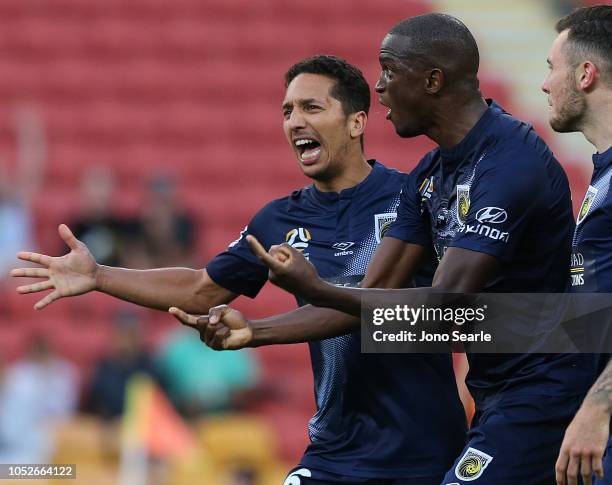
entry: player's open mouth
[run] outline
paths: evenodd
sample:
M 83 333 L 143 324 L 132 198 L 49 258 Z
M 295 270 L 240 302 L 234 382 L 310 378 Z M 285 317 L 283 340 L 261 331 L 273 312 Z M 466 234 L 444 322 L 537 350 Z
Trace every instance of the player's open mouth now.
M 391 119 L 392 111 L 392 110 L 389 106 L 382 102 L 382 101 L 379 97 L 379 103 L 385 108 L 387 108 L 386 119 L 389 120 Z
M 317 160 L 321 153 L 321 146 L 319 142 L 314 139 L 310 138 L 304 138 L 302 139 L 294 140 L 295 147 L 298 151 L 301 161 L 305 163 L 311 163 Z

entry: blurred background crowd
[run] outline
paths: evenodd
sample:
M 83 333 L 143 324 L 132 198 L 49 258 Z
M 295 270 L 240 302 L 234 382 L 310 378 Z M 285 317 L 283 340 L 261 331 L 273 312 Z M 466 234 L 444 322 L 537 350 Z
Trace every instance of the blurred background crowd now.
M 577 5 L 606 2 L 510 0 L 491 2 L 484 0 L 104 0 L 3 0 L 0 4 L 0 275 L 0 463 L 75 463 L 82 483 L 137 483 L 129 475 L 144 469 L 150 483 L 262 484 L 279 483 L 287 469 L 296 464 L 307 442 L 306 424 L 315 409 L 307 346 L 295 345 L 236 352 L 211 352 L 192 330 L 181 328 L 169 315 L 136 307 L 96 293 L 55 303 L 38 313 L 31 308 L 39 296 L 15 294 L 16 281 L 5 277 L 21 249 L 59 255 L 67 251 L 57 234 L 57 224 L 67 223 L 101 263 L 133 268 L 172 266 L 200 267 L 234 240 L 260 206 L 306 183 L 283 137 L 280 105 L 284 93 L 283 76 L 287 68 L 302 57 L 322 53 L 335 54 L 362 68 L 372 87 L 378 76 L 378 47 L 386 31 L 402 18 L 431 11 L 447 12 L 461 18 L 473 32 L 481 49 L 481 85 L 484 96 L 494 98 L 511 113 L 532 123 L 554 150 L 570 176 L 574 194 L 583 194 L 592 151 L 579 136 L 557 136 L 548 128 L 546 96 L 540 91 L 555 20 Z M 374 101 L 366 134 L 367 155 L 408 172 L 432 145 L 426 139 L 400 140 L 384 118 L 384 109 Z M 240 299 L 236 306 L 252 318 L 290 310 L 296 305 L 291 296 L 268 285 L 256 300 Z

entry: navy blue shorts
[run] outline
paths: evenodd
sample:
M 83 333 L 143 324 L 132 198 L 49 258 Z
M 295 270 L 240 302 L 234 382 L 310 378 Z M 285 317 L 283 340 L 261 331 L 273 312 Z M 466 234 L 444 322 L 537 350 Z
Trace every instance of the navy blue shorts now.
M 583 395 L 571 396 L 515 396 L 503 395 L 477 410 L 472 427 L 468 433 L 466 446 L 445 477 L 441 485 L 555 485 L 555 465 L 566 429 L 582 402 Z
M 291 471 L 283 483 L 283 485 L 376 485 L 439 485 L 440 481 L 439 477 L 426 478 L 394 479 L 372 478 L 360 478 L 340 475 L 315 469 L 298 466 Z

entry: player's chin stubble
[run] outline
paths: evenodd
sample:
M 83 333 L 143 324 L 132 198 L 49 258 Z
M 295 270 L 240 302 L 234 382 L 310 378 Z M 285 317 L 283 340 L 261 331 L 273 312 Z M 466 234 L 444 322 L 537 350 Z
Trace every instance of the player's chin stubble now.
M 579 132 L 586 108 L 586 102 L 583 96 L 578 92 L 571 88 L 567 88 L 567 96 L 565 100 L 558 104 L 558 112 L 556 116 L 549 121 L 554 131 L 561 133 Z

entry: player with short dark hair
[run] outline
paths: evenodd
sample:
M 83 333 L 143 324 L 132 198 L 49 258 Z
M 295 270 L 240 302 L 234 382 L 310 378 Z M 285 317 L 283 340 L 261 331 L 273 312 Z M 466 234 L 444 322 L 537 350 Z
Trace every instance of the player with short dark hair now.
M 550 107 L 549 120 L 553 129 L 559 132 L 581 132 L 598 150 L 593 156 L 593 175 L 579 211 L 572 245 L 571 292 L 612 292 L 612 193 L 610 189 L 612 177 L 612 6 L 600 5 L 577 9 L 560 20 L 556 26 L 558 34 L 552 45 L 548 59 L 549 73 L 541 88 L 548 95 Z M 612 483 L 612 444 L 608 441 L 612 401 L 612 363 L 608 363 L 610 354 L 602 354 L 602 365 L 608 365 L 590 390 L 575 417 L 566 432 L 557 463 L 557 484 L 577 484 L 577 477 L 581 475 L 585 484 L 590 484 L 592 472 L 600 479 L 605 475 L 605 483 Z M 605 451 L 605 461 L 601 462 Z
M 423 158 L 404 185 L 397 218 L 373 257 L 362 286 L 367 287 L 398 287 L 413 274 L 425 252 L 432 247 L 440 260 L 433 282 L 433 290 L 454 293 L 497 292 L 563 292 L 566 284 L 574 224 L 567 176 L 549 149 L 530 126 L 512 117 L 494 102 L 485 102 L 477 86 L 478 52 L 469 30 L 456 18 L 441 14 L 429 14 L 400 21 L 383 40 L 380 50 L 381 73 L 376 88 L 381 103 L 389 108 L 387 116 L 401 137 L 425 135 L 440 145 Z M 594 377 L 594 364 L 582 355 L 536 354 L 470 354 L 470 369 L 466 381 L 476 403 L 476 412 L 466 445 L 441 484 L 540 485 L 554 483 L 554 464 L 564 431 Z M 272 281 L 315 305 L 340 310 L 351 315 L 318 325 L 329 309 L 308 307 L 294 313 L 248 323 L 239 313 L 227 307 L 212 309 L 209 316 L 200 319 L 202 337 L 216 349 L 318 338 L 359 327 L 362 289 L 335 287 L 322 280 L 300 253 L 287 246 L 275 247 L 268 253 L 251 237 L 252 248 L 270 268 Z M 429 294 L 430 288 L 402 290 L 405 295 Z M 517 316 L 516 327 L 528 332 L 531 326 Z
M 330 283 L 345 285 L 358 284 L 381 237 L 381 221 L 393 221 L 406 175 L 364 158 L 361 141 L 367 120 L 371 92 L 360 70 L 333 56 L 317 56 L 300 61 L 287 72 L 287 90 L 282 105 L 285 134 L 304 173 L 315 183 L 268 204 L 255 215 L 236 242 L 210 262 L 205 270 L 171 269 L 137 271 L 97 266 L 84 245 L 76 240 L 65 225 L 59 230 L 72 252 L 60 258 L 21 252 L 19 258 L 37 263 L 44 267 L 14 270 L 11 275 L 47 278 L 44 282 L 17 288 L 24 293 L 54 288 L 36 307 L 41 308 L 59 297 L 76 295 L 95 289 L 143 305 L 166 309 L 171 306 L 183 306 L 193 313 L 206 313 L 211 306 L 230 301 L 240 294 L 255 297 L 267 280 L 268 270 L 250 251 L 244 235 L 256 235 L 268 248 L 283 241 L 302 251 Z M 438 354 L 420 356 L 398 355 L 361 355 L 358 332 L 345 336 L 310 342 L 317 410 L 309 425 L 310 443 L 298 467 L 288 476 L 286 484 L 356 484 L 399 485 L 404 484 L 437 485 L 465 440 L 465 414 L 458 395 L 450 356 Z
M 339 101 L 346 116 L 361 111 L 368 114 L 370 105 L 370 88 L 360 70 L 354 66 L 334 56 L 328 55 L 320 55 L 306 58 L 293 65 L 285 74 L 285 88 L 300 74 L 321 74 L 337 81 L 331 90 L 330 95 Z

